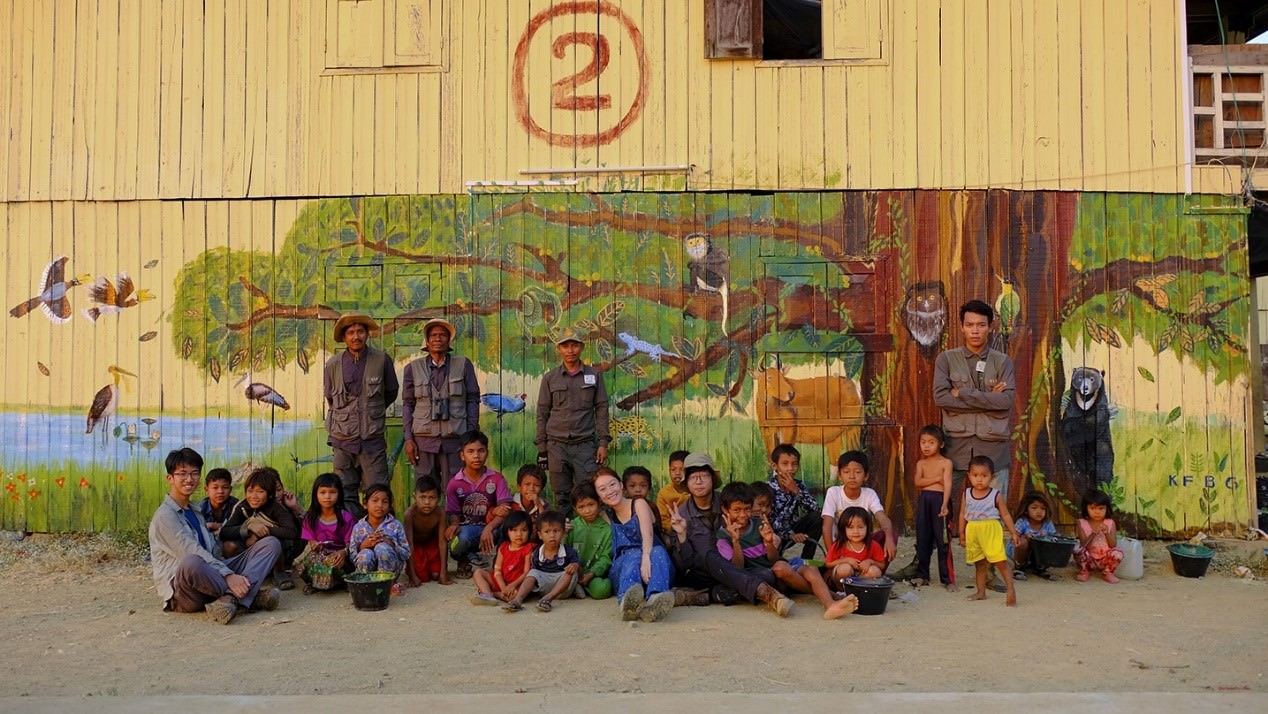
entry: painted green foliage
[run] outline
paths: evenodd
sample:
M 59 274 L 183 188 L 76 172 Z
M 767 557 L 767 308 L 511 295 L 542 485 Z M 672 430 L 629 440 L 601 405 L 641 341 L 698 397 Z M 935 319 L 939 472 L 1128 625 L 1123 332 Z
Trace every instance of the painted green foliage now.
M 684 194 L 366 198 L 315 201 L 303 210 L 275 255 L 218 248 L 189 263 L 179 277 L 172 336 L 177 351 L 212 377 L 296 361 L 304 368 L 322 343 L 320 323 L 351 309 L 368 312 L 384 323 L 383 345 L 401 359 L 423 343 L 417 329 L 426 318 L 443 313 L 459 327 L 459 347 L 484 370 L 539 374 L 556 364 L 552 337 L 565 328 L 586 336 L 599 360 L 612 367 L 608 387 L 619 399 L 688 369 L 693 384 L 736 397 L 747 382 L 740 370 L 762 350 L 801 354 L 811 361 L 826 353 L 858 353 L 858 341 L 842 333 L 851 323 L 843 301 L 829 299 L 850 284 L 836 265 L 799 245 L 795 233 L 781 239 L 775 230 L 783 223 L 805 222 L 804 231 L 836 216 L 823 216 L 818 195 L 747 197 L 738 221 L 734 197 Z M 726 289 L 698 289 L 683 237 L 692 230 L 708 234 L 712 250 L 726 257 L 719 272 Z M 796 298 L 809 290 L 819 304 L 832 304 L 832 313 L 783 314 L 756 292 L 755 282 L 764 277 L 778 281 L 780 299 L 801 310 Z M 824 270 L 756 271 L 771 255 L 824 266 Z M 658 402 L 674 390 L 668 386 L 639 401 Z M 857 373 L 858 358 L 847 360 Z
M 1085 275 L 1115 271 L 1132 272 L 1126 264 L 1147 265 L 1148 272 L 1137 274 L 1130 284 L 1071 303 L 1061 333 L 1069 341 L 1086 340 L 1122 348 L 1122 338 L 1141 336 L 1158 352 L 1194 361 L 1221 383 L 1245 373 L 1249 307 L 1249 282 L 1229 279 L 1229 275 L 1246 275 L 1244 213 L 1236 204 L 1223 207 L 1211 204 L 1212 199 L 1130 194 L 1083 195 L 1070 251 L 1073 267 Z

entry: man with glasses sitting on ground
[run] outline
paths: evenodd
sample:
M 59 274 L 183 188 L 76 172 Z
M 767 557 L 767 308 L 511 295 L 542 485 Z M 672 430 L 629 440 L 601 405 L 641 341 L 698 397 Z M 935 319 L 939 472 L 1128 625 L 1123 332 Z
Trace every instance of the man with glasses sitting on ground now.
M 264 579 L 271 573 L 282 550 L 281 541 L 271 536 L 260 539 L 244 552 L 226 561 L 221 558 L 220 543 L 208 530 L 201 514 L 191 504 L 191 496 L 199 485 L 203 460 L 199 453 L 189 447 L 170 451 L 165 462 L 169 492 L 149 523 L 149 541 L 155 586 L 164 603 L 164 611 L 187 612 L 206 611 L 213 621 L 223 624 L 230 623 L 241 608 L 252 610 L 275 610 L 279 601 L 278 588 L 260 589 Z

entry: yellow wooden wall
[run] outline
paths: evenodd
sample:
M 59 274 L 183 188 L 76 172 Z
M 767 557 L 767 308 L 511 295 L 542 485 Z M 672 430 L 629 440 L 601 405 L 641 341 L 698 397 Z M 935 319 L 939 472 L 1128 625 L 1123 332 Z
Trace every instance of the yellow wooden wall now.
M 869 0 L 880 24 L 880 61 L 787 63 L 704 59 L 703 3 L 696 0 L 608 0 L 639 29 L 647 56 L 645 106 L 623 134 L 600 146 L 554 145 L 530 135 L 516 119 L 512 94 L 515 49 L 531 20 L 541 12 L 564 12 L 528 44 L 525 86 L 529 111 L 558 136 L 594 135 L 612 124 L 641 86 L 633 36 L 614 16 L 570 15 L 563 0 L 433 0 L 407 3 L 424 8 L 422 23 L 441 23 L 432 65 L 423 71 L 338 74 L 327 70 L 327 41 L 339 42 L 338 28 L 328 33 L 327 15 L 401 0 L 100 0 L 59 1 L 0 0 L 0 201 L 127 200 L 463 192 L 467 181 L 522 179 L 527 168 L 692 165 L 691 173 L 629 174 L 587 180 L 588 187 L 699 189 L 771 188 L 995 188 L 1180 192 L 1186 186 L 1176 0 Z M 551 85 L 585 68 L 587 51 L 576 46 L 553 58 L 550 36 L 596 28 L 610 41 L 611 63 L 585 90 L 609 95 L 615 109 L 573 113 L 550 109 Z M 839 35 L 847 18 L 828 28 Z

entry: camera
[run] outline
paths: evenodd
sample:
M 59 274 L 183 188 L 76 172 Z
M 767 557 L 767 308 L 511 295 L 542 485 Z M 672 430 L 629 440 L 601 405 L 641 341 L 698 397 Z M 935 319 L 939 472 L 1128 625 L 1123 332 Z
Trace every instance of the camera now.
M 448 400 L 438 399 L 432 400 L 432 410 L 431 419 L 434 421 L 448 421 L 450 417 L 450 412 Z

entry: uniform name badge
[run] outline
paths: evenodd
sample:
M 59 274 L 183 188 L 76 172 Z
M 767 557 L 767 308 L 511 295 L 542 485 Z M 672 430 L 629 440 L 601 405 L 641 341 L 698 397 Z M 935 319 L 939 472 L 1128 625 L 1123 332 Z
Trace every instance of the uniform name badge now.
M 986 368 L 986 362 L 982 360 L 978 360 L 975 367 L 976 372 L 980 374 L 985 372 Z
M 594 386 L 596 383 L 596 375 L 590 374 L 584 374 L 583 377 L 583 381 L 586 386 Z

